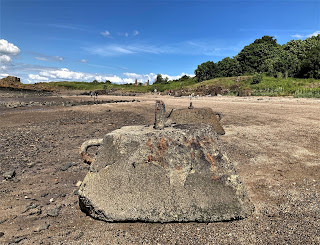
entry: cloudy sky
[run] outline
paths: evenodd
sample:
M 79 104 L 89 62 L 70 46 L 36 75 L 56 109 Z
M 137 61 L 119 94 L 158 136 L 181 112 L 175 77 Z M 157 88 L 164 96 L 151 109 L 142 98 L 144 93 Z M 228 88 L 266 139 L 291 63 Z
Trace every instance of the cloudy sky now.
M 100 81 L 110 80 L 115 83 L 130 83 L 137 79 L 142 82 L 148 80 L 153 81 L 158 73 L 171 78 L 177 78 L 185 74 L 192 75 L 199 64 L 210 60 L 216 62 L 228 56 L 235 56 L 244 46 L 265 35 L 274 36 L 281 45 L 292 39 L 303 39 L 320 32 L 320 0 L 219 0 L 61 0 L 0 0 L 0 77 L 11 75 L 20 77 L 23 83 L 58 81 L 92 81 L 96 79 Z

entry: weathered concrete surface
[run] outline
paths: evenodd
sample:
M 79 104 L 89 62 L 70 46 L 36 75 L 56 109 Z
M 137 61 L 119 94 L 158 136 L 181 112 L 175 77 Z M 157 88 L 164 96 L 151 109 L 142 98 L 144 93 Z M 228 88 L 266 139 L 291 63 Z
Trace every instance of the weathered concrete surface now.
M 93 163 L 79 190 L 80 208 L 95 218 L 107 221 L 137 221 L 160 222 L 186 222 L 190 221 L 209 222 L 244 218 L 252 213 L 253 207 L 246 196 L 246 192 L 235 169 L 223 151 L 216 133 L 211 125 L 178 125 L 171 127 L 166 127 L 161 130 L 156 130 L 151 126 L 129 126 L 113 131 L 105 136 L 98 152 L 96 159 Z
M 220 114 L 218 113 L 212 112 L 214 111 L 210 108 L 193 108 L 189 109 L 176 109 L 171 112 L 168 118 L 172 122 L 180 124 L 211 124 L 214 128 L 215 132 L 220 135 L 224 135 L 226 133 L 225 132 L 219 120 L 220 118 Z

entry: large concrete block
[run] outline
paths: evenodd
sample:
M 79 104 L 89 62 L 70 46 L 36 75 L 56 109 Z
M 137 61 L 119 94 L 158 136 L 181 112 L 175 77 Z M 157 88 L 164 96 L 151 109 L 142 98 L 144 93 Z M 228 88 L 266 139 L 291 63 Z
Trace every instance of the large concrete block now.
M 190 221 L 207 222 L 232 220 L 244 218 L 252 213 L 253 207 L 249 200 L 245 189 L 233 165 L 226 155 L 212 125 L 206 124 L 191 125 L 181 124 L 157 130 L 150 126 L 127 126 L 105 135 L 104 139 L 98 140 L 101 145 L 94 161 L 79 190 L 79 199 L 81 209 L 93 217 L 105 221 L 136 221 L 159 222 L 186 222 Z

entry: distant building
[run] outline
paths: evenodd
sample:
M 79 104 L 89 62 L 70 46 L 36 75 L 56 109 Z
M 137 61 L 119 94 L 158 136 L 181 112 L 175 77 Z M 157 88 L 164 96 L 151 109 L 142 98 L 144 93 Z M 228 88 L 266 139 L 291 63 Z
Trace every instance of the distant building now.
M 149 79 L 147 82 L 143 83 L 143 86 L 149 86 Z

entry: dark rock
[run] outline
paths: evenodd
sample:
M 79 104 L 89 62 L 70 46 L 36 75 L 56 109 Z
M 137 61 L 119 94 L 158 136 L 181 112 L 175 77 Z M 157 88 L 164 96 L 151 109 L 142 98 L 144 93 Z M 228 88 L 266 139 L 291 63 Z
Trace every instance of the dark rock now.
M 4 236 L 5 233 L 4 232 L 0 232 L 0 239 L 3 235 Z
M 45 197 L 50 193 L 44 193 L 40 195 L 42 196 L 40 197 Z
M 1 221 L 0 219 L 0 224 L 4 223 L 8 220 L 6 219 L 2 219 Z
M 19 243 L 24 240 L 28 238 L 24 236 L 20 236 L 22 237 L 14 237 L 13 240 L 10 241 L 9 244 Z
M 63 166 L 61 168 L 62 171 L 65 171 L 74 165 L 74 163 L 68 163 Z
M 17 175 L 16 174 L 15 170 L 11 170 L 6 172 L 3 174 L 4 179 L 8 180 L 13 178 Z
M 74 239 L 75 241 L 80 239 L 84 234 L 85 233 L 81 232 L 79 234 L 74 237 Z

